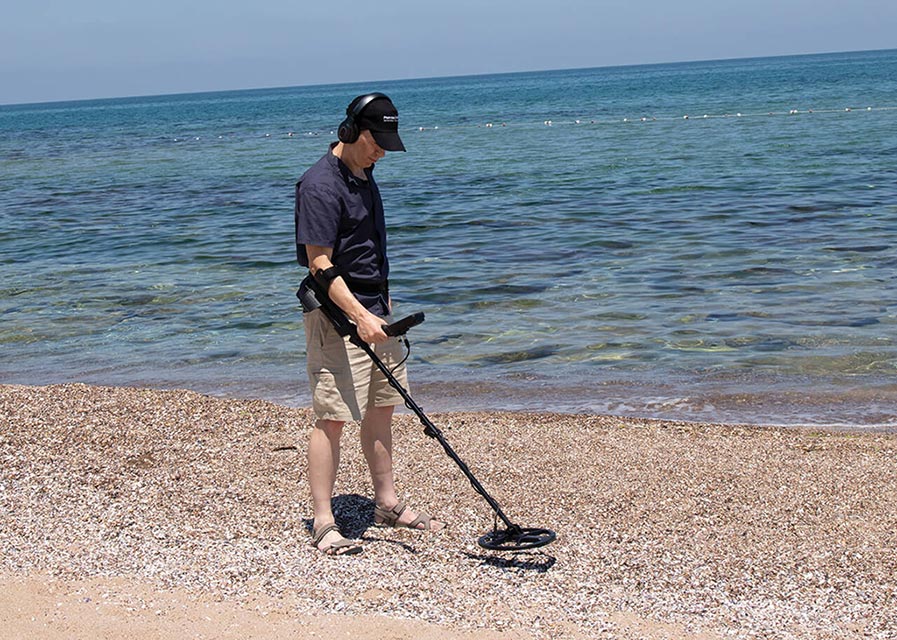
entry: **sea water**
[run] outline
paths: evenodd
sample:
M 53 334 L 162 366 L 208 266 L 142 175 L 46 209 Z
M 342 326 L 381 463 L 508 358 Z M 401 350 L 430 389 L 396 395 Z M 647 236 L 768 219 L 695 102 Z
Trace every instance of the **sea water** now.
M 307 405 L 302 317 L 294 292 L 303 274 L 295 261 L 292 206 L 294 180 L 326 151 L 347 102 L 361 92 L 384 90 L 398 105 L 407 154 L 390 153 L 375 168 L 387 212 L 395 315 L 424 311 L 428 320 L 411 332 L 411 379 L 416 399 L 427 409 L 527 409 L 771 424 L 826 424 L 894 428 L 897 417 L 897 50 L 273 89 L 0 107 L 0 383 L 68 382 L 173 387 Z

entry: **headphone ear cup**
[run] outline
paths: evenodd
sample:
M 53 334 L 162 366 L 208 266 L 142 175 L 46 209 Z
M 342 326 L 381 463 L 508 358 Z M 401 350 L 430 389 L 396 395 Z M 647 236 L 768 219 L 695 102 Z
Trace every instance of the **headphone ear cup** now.
M 352 117 L 348 117 L 339 125 L 338 132 L 338 137 L 339 141 L 348 144 L 354 143 L 358 138 L 357 126 Z

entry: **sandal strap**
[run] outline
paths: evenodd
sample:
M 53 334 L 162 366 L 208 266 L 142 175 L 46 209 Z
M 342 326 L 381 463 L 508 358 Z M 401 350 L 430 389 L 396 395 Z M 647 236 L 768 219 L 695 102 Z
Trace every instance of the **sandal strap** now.
M 318 546 L 326 535 L 331 532 L 335 530 L 339 532 L 337 525 L 334 523 L 330 523 L 314 533 L 313 540 L 315 546 Z
M 331 532 L 336 531 L 342 538 L 330 544 L 320 551 L 330 556 L 353 555 L 359 553 L 363 550 L 361 546 L 354 542 L 343 537 L 335 523 L 332 523 L 325 526 L 319 531 L 315 533 L 313 545 L 318 548 L 325 536 Z
M 329 545 L 327 548 L 327 551 L 332 550 L 336 550 L 344 548 L 360 546 L 354 542 L 346 538 L 342 538 L 342 539 Z
M 375 506 L 375 515 L 383 519 L 388 526 L 395 526 L 402 514 L 406 509 L 406 503 L 399 502 L 391 509 L 386 509 Z
M 418 529 L 424 531 L 429 531 L 431 528 L 431 523 L 433 518 L 429 515 L 425 513 L 421 512 L 416 519 L 407 525 L 409 529 Z M 424 524 L 425 526 L 419 529 L 419 524 Z

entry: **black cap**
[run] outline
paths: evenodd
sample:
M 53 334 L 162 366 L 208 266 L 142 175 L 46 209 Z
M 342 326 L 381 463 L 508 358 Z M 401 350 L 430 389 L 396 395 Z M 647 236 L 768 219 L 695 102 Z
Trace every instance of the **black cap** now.
M 387 97 L 375 99 L 365 107 L 360 115 L 355 118 L 359 130 L 369 130 L 377 144 L 383 149 L 389 151 L 406 151 L 398 133 L 399 118 L 397 109 Z

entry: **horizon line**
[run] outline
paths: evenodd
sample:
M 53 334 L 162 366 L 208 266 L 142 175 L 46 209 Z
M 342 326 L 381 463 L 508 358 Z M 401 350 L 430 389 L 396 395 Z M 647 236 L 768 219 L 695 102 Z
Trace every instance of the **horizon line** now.
M 359 80 L 351 81 L 251 87 L 214 89 L 191 92 L 159 93 L 51 100 L 47 101 L 0 103 L 0 108 L 13 107 L 25 107 L 49 105 L 94 102 L 112 100 L 128 100 L 243 92 L 254 91 L 271 91 L 300 88 L 327 87 L 362 84 L 376 84 L 417 81 L 527 74 L 598 69 L 606 69 L 720 62 L 729 62 L 743 60 L 753 60 L 847 54 L 873 53 L 897 50 L 893 48 L 837 51 L 826 51 L 805 53 L 696 59 L 591 66 L 535 69 L 512 71 L 494 71 L 479 73 L 469 73 L 372 80 Z

